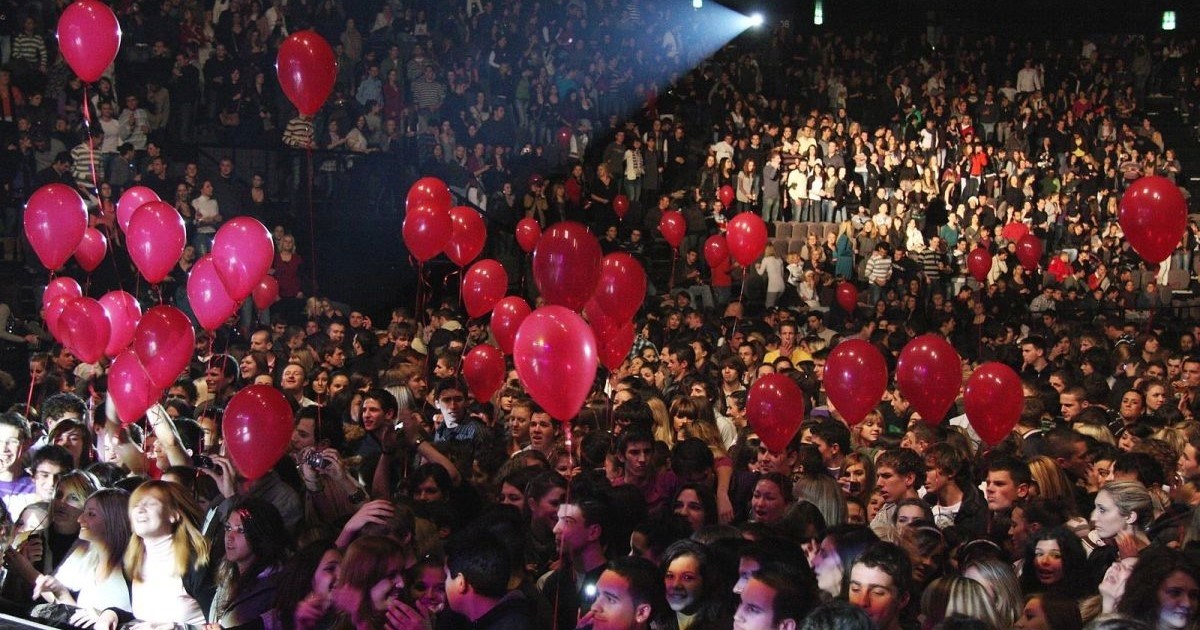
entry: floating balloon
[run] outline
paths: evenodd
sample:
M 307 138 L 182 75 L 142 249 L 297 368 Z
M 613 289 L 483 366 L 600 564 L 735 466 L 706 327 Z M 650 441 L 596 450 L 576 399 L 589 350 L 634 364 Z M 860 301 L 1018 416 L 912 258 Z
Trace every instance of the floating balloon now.
M 123 232 L 127 232 L 129 223 L 135 211 L 143 205 L 152 201 L 161 201 L 160 197 L 151 189 L 145 186 L 134 186 L 125 190 L 118 199 L 116 216 L 118 224 Z
M 730 261 L 730 255 L 725 235 L 718 234 L 708 237 L 704 245 L 704 257 L 710 268 L 716 269 L 724 265 L 728 265 Z
M 203 329 L 211 331 L 216 330 L 238 310 L 238 302 L 228 294 L 217 273 L 211 254 L 202 257 L 192 266 L 187 282 L 186 291 L 191 309 Z
M 583 308 L 594 292 L 601 273 L 601 250 L 597 241 L 582 224 L 570 221 L 553 224 L 541 237 L 533 254 L 532 269 L 536 285 L 544 300 L 549 304 L 561 305 L 578 312 Z
M 468 314 L 472 318 L 480 317 L 492 310 L 498 301 L 505 296 L 508 286 L 508 274 L 500 263 L 492 259 L 485 259 L 476 263 L 463 275 L 462 286 L 462 294 L 463 302 Z
M 24 216 L 24 227 L 27 239 L 41 262 L 48 269 L 53 271 L 62 267 L 75 251 L 82 240 L 88 225 L 88 216 L 84 201 L 75 190 L 65 184 L 51 183 L 38 188 L 27 201 Z
M 147 410 L 155 404 L 160 395 L 161 388 L 156 387 L 143 367 L 136 353 L 129 349 L 117 355 L 108 371 L 108 382 L 109 394 L 113 402 L 118 417 L 122 425 L 132 424 L 144 416 Z
M 406 211 L 419 206 L 427 207 L 444 213 L 449 211 L 452 205 L 452 195 L 444 182 L 436 177 L 423 177 L 413 184 L 406 196 Z
M 617 194 L 613 200 L 613 208 L 615 213 L 619 219 L 623 219 L 628 212 L 630 207 L 630 200 L 625 194 Z
M 611 372 L 617 370 L 628 356 L 632 347 L 635 337 L 634 323 L 630 320 L 606 332 L 603 340 L 597 338 L 599 358 L 602 365 Z
M 629 320 L 635 315 L 645 299 L 647 290 L 647 281 L 646 274 L 641 264 L 630 254 L 623 252 L 615 252 L 603 257 L 600 277 L 595 292 L 595 299 L 600 308 L 613 318 L 619 321 Z
M 988 362 L 979 366 L 967 381 L 964 391 L 964 408 L 969 422 L 986 444 L 993 445 L 1005 438 L 1017 424 L 1024 406 L 1024 397 L 1019 376 L 1013 369 L 999 362 Z
M 270 269 L 273 263 L 275 251 L 271 234 L 263 224 L 253 217 L 241 216 L 226 221 L 218 230 L 214 239 L 211 254 L 217 273 L 230 296 L 237 302 L 251 295 L 255 288 Z
M 97 300 L 89 297 L 81 297 L 73 300 L 64 308 L 59 318 L 58 326 L 63 344 L 77 357 L 85 363 L 98 363 L 104 356 L 111 332 L 111 328 L 103 307 Z
M 1038 268 L 1040 264 L 1044 249 L 1041 240 L 1032 234 L 1026 234 L 1017 243 L 1016 255 L 1025 269 L 1033 270 Z
M 767 241 L 767 231 L 765 223 L 755 212 L 741 212 L 728 222 L 726 237 L 729 249 L 734 259 L 743 267 L 747 267 L 763 254 Z
M 462 373 L 470 391 L 478 402 L 485 402 L 490 400 L 503 384 L 506 372 L 503 353 L 496 347 L 485 344 L 474 346 L 463 358 Z
M 851 426 L 858 425 L 878 405 L 885 393 L 888 381 L 887 365 L 883 356 L 874 345 L 862 339 L 849 339 L 837 344 L 828 356 L 823 381 L 830 401 Z
M 103 233 L 95 228 L 90 227 L 85 230 L 84 235 L 74 254 L 74 258 L 83 270 L 89 273 L 93 272 L 103 260 L 107 250 L 107 239 Z
M 279 298 L 279 287 L 278 282 L 272 275 L 266 275 L 260 280 L 258 284 L 253 290 L 252 295 L 255 306 L 260 310 L 265 310 L 275 303 Z
M 762 442 L 772 454 L 782 454 L 796 434 L 805 415 L 804 394 L 795 381 L 782 374 L 768 374 L 756 380 L 747 397 L 746 414 L 749 423 Z
M 183 312 L 172 306 L 155 306 L 144 313 L 135 330 L 132 347 L 145 371 L 156 388 L 166 389 L 187 369 L 195 349 L 195 333 L 191 322 Z
M 1143 176 L 1134 181 L 1125 191 L 1119 205 L 1118 220 L 1125 237 L 1136 252 L 1149 263 L 1158 264 L 1169 258 L 1187 231 L 1187 204 L 1179 188 L 1167 178 L 1158 176 Z
M 285 95 L 303 116 L 313 116 L 319 111 L 332 92 L 336 79 L 338 68 L 336 58 L 328 42 L 315 31 L 305 30 L 292 33 L 279 47 L 276 64 L 276 70 L 280 86 Z
M 293 430 L 293 416 L 291 407 L 282 393 L 270 385 L 260 384 L 246 387 L 234 395 L 226 405 L 222 428 L 226 450 L 241 474 L 249 480 L 258 479 L 267 473 L 288 451 Z
M 452 224 L 452 230 L 445 247 L 445 252 L 448 258 L 460 267 L 465 267 L 480 255 L 484 247 L 486 239 L 486 226 L 479 213 L 472 209 L 464 206 L 457 206 L 450 209 L 449 214 Z
M 442 253 L 453 230 L 453 223 L 448 212 L 444 210 L 436 210 L 430 206 L 409 205 L 402 227 L 404 243 L 414 258 L 423 263 Z
M 594 381 L 598 364 L 597 348 L 593 332 L 578 314 L 562 306 L 550 305 L 535 310 L 522 322 L 514 343 L 514 362 L 521 381 L 532 398 L 554 418 L 566 422 L 579 413 Z
M 145 204 L 136 210 L 130 220 L 126 238 L 129 255 L 144 278 L 153 285 L 163 281 L 177 264 L 186 244 L 186 229 L 180 214 L 171 205 L 161 201 L 153 201 Z
M 516 335 L 522 322 L 531 312 L 531 308 L 525 300 L 516 296 L 508 296 L 498 301 L 492 311 L 490 326 L 493 335 L 502 351 L 507 354 L 512 354 Z
M 725 207 L 731 207 L 735 200 L 735 192 L 732 186 L 728 184 L 721 186 L 718 190 L 718 197 Z
M 119 23 L 111 8 L 97 0 L 76 0 L 65 9 L 59 18 L 57 26 L 57 35 L 60 51 L 68 65 L 84 83 L 93 83 L 99 80 L 105 71 L 114 61 L 120 45 L 122 34 Z
M 968 271 L 977 282 L 981 283 L 985 282 L 992 266 L 992 257 L 986 248 L 982 247 L 977 247 L 968 254 L 967 262 Z
M 527 254 L 533 252 L 542 233 L 541 227 L 535 219 L 526 217 L 520 220 L 516 227 L 516 240 L 523 251 Z
M 839 305 L 848 312 L 853 312 L 858 308 L 859 293 L 858 288 L 851 282 L 847 281 L 843 281 L 838 284 L 836 291 L 836 298 Z
M 118 290 L 108 292 L 100 298 L 99 302 L 109 323 L 111 332 L 108 343 L 104 351 L 106 356 L 115 357 L 126 349 L 131 344 L 142 315 L 141 307 L 136 298 L 127 292 Z
M 58 322 L 62 312 L 69 303 L 82 296 L 82 289 L 76 280 L 66 276 L 60 276 L 51 280 L 43 293 L 42 302 L 42 318 L 51 334 L 56 338 L 61 338 Z
M 667 211 L 663 213 L 659 223 L 659 231 L 674 250 L 679 248 L 686 233 L 687 225 L 683 213 L 679 211 Z
M 897 363 L 895 379 L 900 392 L 927 424 L 937 426 L 947 414 L 957 397 L 962 384 L 962 372 L 960 356 L 949 342 L 939 335 L 930 333 L 919 336 L 909 341 L 900 353 Z

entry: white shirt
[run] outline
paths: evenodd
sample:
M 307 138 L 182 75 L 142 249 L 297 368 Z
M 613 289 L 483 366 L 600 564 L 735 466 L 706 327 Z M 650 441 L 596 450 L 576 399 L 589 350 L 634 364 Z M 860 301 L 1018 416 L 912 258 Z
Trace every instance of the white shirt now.
M 182 577 L 174 572 L 175 559 L 171 535 L 154 540 L 145 540 L 146 554 L 140 575 L 133 581 L 131 610 L 137 620 L 161 623 L 182 623 L 201 625 L 206 623 L 205 615 L 196 599 L 186 592 Z

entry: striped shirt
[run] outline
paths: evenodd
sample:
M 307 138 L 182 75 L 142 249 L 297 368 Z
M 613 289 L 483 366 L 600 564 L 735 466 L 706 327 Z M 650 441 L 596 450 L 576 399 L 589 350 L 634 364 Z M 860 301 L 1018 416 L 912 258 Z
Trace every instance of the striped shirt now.
M 45 65 L 47 62 L 47 50 L 44 40 L 40 35 L 20 33 L 14 37 L 11 47 L 11 58 L 15 60 L 23 60 L 36 65 Z

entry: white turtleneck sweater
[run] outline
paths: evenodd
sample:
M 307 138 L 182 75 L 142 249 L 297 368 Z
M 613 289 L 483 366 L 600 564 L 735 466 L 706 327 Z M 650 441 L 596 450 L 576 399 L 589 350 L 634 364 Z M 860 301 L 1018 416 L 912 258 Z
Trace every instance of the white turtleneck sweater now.
M 137 620 L 164 623 L 183 623 L 201 625 L 206 623 L 206 618 L 198 602 L 186 592 L 181 575 L 175 574 L 175 558 L 172 546 L 172 536 L 168 535 L 154 539 L 143 539 L 146 549 L 146 555 L 141 574 L 134 579 L 132 589 L 132 611 Z

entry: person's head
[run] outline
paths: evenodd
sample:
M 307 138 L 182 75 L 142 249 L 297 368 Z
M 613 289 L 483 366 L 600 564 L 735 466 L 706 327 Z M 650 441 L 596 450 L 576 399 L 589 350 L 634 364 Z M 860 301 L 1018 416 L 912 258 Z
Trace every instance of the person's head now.
M 202 516 L 198 506 L 182 485 L 166 481 L 150 480 L 137 487 L 130 496 L 128 513 L 133 534 L 125 555 L 125 567 L 128 575 L 141 575 L 141 568 L 146 556 L 147 541 L 157 541 L 170 536 L 174 559 L 173 571 L 181 576 L 189 569 L 189 562 L 194 567 L 203 567 L 207 562 L 209 544 L 197 526 Z
M 1082 630 L 1083 624 L 1078 603 L 1073 599 L 1065 596 L 1052 593 L 1038 593 L 1026 597 L 1023 608 L 1016 622 L 1012 627 L 1018 630 Z
M 664 614 L 667 608 L 664 585 L 657 566 L 649 560 L 636 556 L 623 556 L 609 562 L 596 582 L 596 597 L 589 611 L 591 626 L 594 630 L 626 630 L 648 628 L 651 622 Z
M 913 495 L 918 487 L 923 486 L 925 474 L 925 465 L 921 456 L 911 449 L 897 448 L 883 452 L 876 460 L 876 487 L 880 491 L 885 502 L 893 503 Z
M 87 411 L 87 406 L 84 400 L 73 393 L 65 392 L 51 395 L 44 400 L 38 410 L 41 420 L 49 430 L 53 430 L 60 420 L 73 419 L 77 421 L 85 419 Z
M 78 518 L 80 539 L 104 553 L 105 569 L 109 571 L 115 570 L 120 566 L 131 535 L 130 523 L 127 511 L 129 498 L 129 493 L 122 489 L 105 488 L 97 491 L 88 497 Z
M 1127 578 L 1124 592 L 1117 604 L 1117 611 L 1138 619 L 1153 620 L 1160 630 L 1180 630 L 1194 626 L 1200 610 L 1200 567 L 1192 557 L 1177 550 L 1165 547 L 1151 547 L 1139 555 L 1137 564 Z
M 654 447 L 654 437 L 645 427 L 632 427 L 623 432 L 617 440 L 617 458 L 623 465 L 626 478 L 634 480 L 644 480 L 650 477 L 654 471 L 653 457 Z
M 803 566 L 771 565 L 762 568 L 752 574 L 741 594 L 741 600 L 734 617 L 734 630 L 795 630 L 820 600 L 812 571 Z
M 338 568 L 336 582 L 331 594 L 331 601 L 336 609 L 351 616 L 357 626 L 373 620 L 380 620 L 387 609 L 389 600 L 405 596 L 403 578 L 404 558 L 400 544 L 389 537 L 369 535 L 358 538 L 349 545 Z
M 841 421 L 828 420 L 812 425 L 806 435 L 808 443 L 815 445 L 821 454 L 822 461 L 827 468 L 840 466 L 842 459 L 851 449 L 851 436 L 849 428 Z
M 56 487 L 62 477 L 74 468 L 74 461 L 71 453 L 62 446 L 51 444 L 38 450 L 30 462 L 30 470 L 33 476 L 35 493 L 40 501 L 51 501 L 54 496 Z
M 899 615 L 909 602 L 909 587 L 912 571 L 908 554 L 895 544 L 881 541 L 870 545 L 853 564 L 850 570 L 848 596 L 850 603 L 863 608 L 879 630 L 894 630 L 899 627 Z
M 952 615 L 959 614 L 982 621 L 987 628 L 1008 628 L 1012 621 L 1002 619 L 991 595 L 981 583 L 969 578 L 951 575 L 936 579 L 926 587 L 921 599 L 921 616 L 923 624 L 936 625 Z
M 846 597 L 848 590 L 850 573 L 849 569 L 869 545 L 879 540 L 877 536 L 870 528 L 860 525 L 835 525 L 828 528 L 813 555 L 811 562 L 820 589 L 833 597 Z
M 290 547 L 290 541 L 283 519 L 275 505 L 263 499 L 250 496 L 238 497 L 232 506 L 224 524 L 225 561 L 229 564 L 231 577 L 241 585 L 256 579 L 263 570 L 279 565 L 284 559 Z
M 668 607 L 678 615 L 694 615 L 701 616 L 705 609 L 723 608 L 725 596 L 732 591 L 725 586 L 712 553 L 705 545 L 691 540 L 678 540 L 667 548 L 661 565 Z
M 466 616 L 473 621 L 490 609 L 489 605 L 503 597 L 508 589 L 508 581 L 512 574 L 510 556 L 501 542 L 493 535 L 482 532 L 463 531 L 453 536 L 446 548 L 446 589 L 448 606 L 453 610 Z
M 1086 556 L 1079 538 L 1069 529 L 1063 526 L 1044 529 L 1031 536 L 1024 551 L 1024 562 L 1020 578 L 1023 591 L 1027 593 L 1047 591 L 1072 595 L 1081 595 L 1088 587 Z
M 364 429 L 369 433 L 373 433 L 394 422 L 399 411 L 399 406 L 395 396 L 386 390 L 372 387 L 362 394 L 361 418 Z
M 0 413 L 0 467 L 14 473 L 20 470 L 22 463 L 21 459 L 30 442 L 30 426 L 23 416 L 15 412 Z
M 54 490 L 51 513 L 52 517 L 51 522 L 54 526 L 55 530 L 61 533 L 75 533 L 79 527 L 78 519 L 89 496 L 99 489 L 100 483 L 93 474 L 80 470 L 73 470 L 61 476 Z
M 553 529 L 556 541 L 564 554 L 571 557 L 580 556 L 589 552 L 602 551 L 606 545 L 605 530 L 612 522 L 613 507 L 607 497 L 600 493 L 588 492 L 573 492 L 559 505 L 557 522 Z
M 782 519 L 787 507 L 793 502 L 792 485 L 789 480 L 779 473 L 768 473 L 759 478 L 754 487 L 751 498 L 750 507 L 752 517 L 754 521 L 770 525 L 778 523 Z
M 1028 465 L 1018 459 L 1003 454 L 992 458 L 988 464 L 985 491 L 988 507 L 992 511 L 1008 510 L 1016 500 L 1024 498 L 1028 496 L 1032 478 Z
M 1153 519 L 1153 508 L 1152 497 L 1144 485 L 1137 481 L 1115 481 L 1105 484 L 1097 493 L 1091 518 L 1097 535 L 1104 539 L 1113 539 L 1122 532 L 1132 532 L 1140 530 Z

